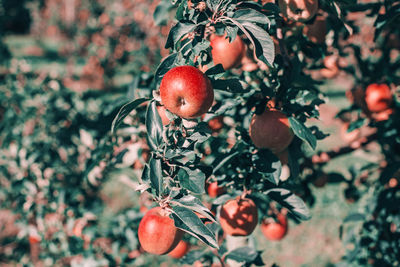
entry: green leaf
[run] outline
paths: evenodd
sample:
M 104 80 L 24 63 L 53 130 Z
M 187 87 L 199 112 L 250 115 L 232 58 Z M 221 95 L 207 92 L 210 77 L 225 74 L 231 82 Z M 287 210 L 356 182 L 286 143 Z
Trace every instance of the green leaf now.
M 271 24 L 269 18 L 262 13 L 257 11 L 253 9 L 245 8 L 247 9 L 240 9 L 235 12 L 233 18 L 242 23 L 247 21 L 248 22 L 253 23 L 257 23 L 267 25 Z
M 175 199 L 171 201 L 171 203 L 175 203 L 176 205 L 183 206 L 192 210 L 204 216 L 210 220 L 214 222 L 216 222 L 214 217 L 210 210 L 205 207 L 201 201 L 197 198 L 191 195 L 186 195 L 179 199 Z
M 309 144 L 313 150 L 315 150 L 317 141 L 315 136 L 312 133 L 310 129 L 309 129 L 302 123 L 296 119 L 292 117 L 289 117 L 290 124 L 292 129 L 296 135 L 297 136 L 301 139 Z
M 282 188 L 275 188 L 269 190 L 265 192 L 270 198 L 276 201 L 284 207 L 286 207 L 293 215 L 299 219 L 304 220 L 308 220 L 311 218 L 309 210 L 301 198 L 293 194 L 293 193 L 286 189 Z
M 152 186 L 155 190 L 156 195 L 159 196 L 162 194 L 163 190 L 163 180 L 162 171 L 161 160 L 159 159 L 155 159 L 151 156 L 149 163 L 149 178 Z
M 195 24 L 189 23 L 185 23 L 179 22 L 174 26 L 172 27 L 169 33 L 165 47 L 166 49 L 170 48 L 174 48 L 176 43 L 185 35 L 189 33 L 194 31 L 197 25 Z
M 206 178 L 204 173 L 197 169 L 193 170 L 187 167 L 183 167 L 179 170 L 178 174 L 178 178 L 181 186 L 186 189 L 194 193 L 201 194 L 205 193 L 205 189 L 204 188 L 205 184 L 205 180 Z
M 364 221 L 365 219 L 365 215 L 360 213 L 355 213 L 348 215 L 343 221 L 343 223 L 351 222 Z
M 253 263 L 257 266 L 264 266 L 264 264 L 262 261 L 261 256 L 261 252 L 258 252 L 253 248 L 247 246 L 243 247 L 240 247 L 233 250 L 229 252 L 225 257 L 233 260 L 239 263 L 245 263 L 249 264 Z
M 244 91 L 243 87 L 238 79 L 230 79 L 218 80 L 210 79 L 212 83 L 213 88 L 230 92 L 235 92 L 237 93 L 242 92 Z
M 198 216 L 191 210 L 185 207 L 177 206 L 172 207 L 173 211 L 172 215 L 175 222 L 175 226 L 192 235 L 200 240 L 206 244 L 214 248 L 218 248 L 218 244 L 215 235 L 206 227 Z
M 220 159 L 213 161 L 217 163 L 215 167 L 213 169 L 213 173 L 215 173 L 222 167 L 236 156 L 240 153 L 237 151 L 229 155 L 222 160 L 220 160 Z
M 252 155 L 252 160 L 254 164 L 257 171 L 265 177 L 271 182 L 276 185 L 278 185 L 280 178 L 282 167 L 282 165 L 278 158 L 271 152 L 270 151 L 265 149 L 260 149 L 257 153 Z
M 129 115 L 130 112 L 136 108 L 141 104 L 149 100 L 149 99 L 144 98 L 140 98 L 132 101 L 122 106 L 118 113 L 114 119 L 112 123 L 111 128 L 112 133 L 115 133 L 115 131 L 124 119 L 125 117 Z
M 177 55 L 177 53 L 173 53 L 171 54 L 163 60 L 157 68 L 155 75 L 155 79 L 157 84 L 158 84 L 166 73 L 175 66 L 175 62 Z
M 150 147 L 154 150 L 155 150 L 159 147 L 162 142 L 163 127 L 161 118 L 158 112 L 155 101 L 152 101 L 150 105 L 148 107 L 146 113 L 146 125 L 148 141 Z
M 273 64 L 275 55 L 275 50 L 274 46 L 273 41 L 267 32 L 262 28 L 252 23 L 246 21 L 241 24 L 254 36 L 253 40 L 255 45 L 255 50 L 257 58 L 261 60 L 265 63 L 271 65 Z

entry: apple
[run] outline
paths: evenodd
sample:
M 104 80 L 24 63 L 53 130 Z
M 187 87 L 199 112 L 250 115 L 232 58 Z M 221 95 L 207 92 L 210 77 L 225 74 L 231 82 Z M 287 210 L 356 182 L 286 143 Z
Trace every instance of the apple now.
M 182 66 L 174 67 L 165 74 L 161 82 L 160 91 L 161 100 L 166 109 L 180 117 L 188 119 L 195 118 L 200 116 L 208 111 L 212 104 L 214 99 L 214 92 L 210 80 L 201 71 L 194 67 L 185 65 L 187 66 Z
M 218 116 L 214 118 L 210 120 L 209 120 L 208 124 L 210 128 L 213 132 L 218 132 L 222 129 L 224 125 L 223 120 L 223 116 Z
M 322 16 L 317 16 L 312 24 L 306 25 L 303 29 L 303 33 L 308 37 L 310 41 L 318 44 L 322 44 L 325 43 L 325 38 L 327 33 L 327 29 L 326 18 Z
M 282 239 L 286 234 L 288 229 L 288 225 L 286 216 L 282 214 L 278 214 L 277 217 L 277 221 L 270 222 L 270 221 L 265 220 L 261 225 L 261 230 L 264 236 L 269 240 L 274 241 L 278 241 Z
M 168 253 L 169 256 L 176 259 L 179 259 L 185 256 L 189 250 L 190 248 L 189 244 L 186 242 L 182 240 L 178 243 L 178 244 L 172 251 Z
M 246 198 L 237 197 L 236 199 L 232 199 L 227 201 L 221 208 L 220 215 L 220 223 L 221 227 L 226 234 L 233 236 L 247 236 L 251 234 L 257 226 L 258 220 L 258 211 L 256 206 L 253 200 Z
M 335 55 L 329 55 L 325 57 L 323 61 L 324 69 L 323 67 L 320 71 L 320 74 L 325 78 L 329 79 L 333 78 L 338 75 L 339 71 L 338 62 L 338 57 Z
M 324 173 L 315 178 L 312 182 L 315 187 L 320 188 L 324 187 L 328 181 L 329 180 L 329 176 L 326 174 Z
M 375 84 L 371 84 L 366 88 L 365 95 L 365 100 L 367 107 L 370 112 L 374 112 L 378 113 L 388 109 L 391 107 L 393 100 L 393 96 L 391 91 L 388 85 L 384 84 L 379 84 L 373 83 Z
M 221 187 L 218 186 L 218 182 L 211 182 L 213 183 L 209 183 L 207 187 L 207 192 L 210 197 L 215 198 L 221 195 L 225 192 L 225 188 Z
M 138 232 L 139 242 L 142 247 L 146 252 L 159 255 L 166 254 L 173 250 L 177 246 L 180 241 L 182 237 L 183 233 L 180 229 L 176 228 L 174 224 L 174 220 L 169 217 L 169 211 L 160 207 L 155 207 L 146 212 L 141 221 L 139 225 Z
M 289 121 L 285 114 L 273 108 L 265 110 L 261 115 L 254 114 L 251 120 L 249 131 L 250 137 L 255 146 L 259 148 L 265 148 L 270 149 L 273 153 L 277 154 L 285 150 L 289 146 L 292 141 L 294 136 L 293 132 L 290 127 Z
M 212 48 L 211 52 L 212 54 L 213 61 L 215 65 L 222 64 L 223 68 L 227 70 L 237 67 L 240 64 L 243 57 L 245 55 L 246 49 L 245 45 L 241 38 L 237 35 L 235 39 L 231 42 L 229 42 L 229 38 L 225 35 L 221 36 L 221 35 L 212 34 L 210 37 L 210 45 Z
M 280 9 L 284 17 L 295 21 L 299 21 L 304 22 L 309 20 L 313 18 L 316 14 L 318 10 L 318 0 L 279 0 L 278 3 Z

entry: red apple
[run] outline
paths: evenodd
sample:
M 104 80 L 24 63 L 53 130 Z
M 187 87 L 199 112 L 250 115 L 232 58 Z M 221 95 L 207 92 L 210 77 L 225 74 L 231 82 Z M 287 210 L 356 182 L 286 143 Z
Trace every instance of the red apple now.
M 211 52 L 212 54 L 213 61 L 215 65 L 222 64 L 223 68 L 226 70 L 236 67 L 240 64 L 243 57 L 245 53 L 245 45 L 240 37 L 238 36 L 231 42 L 229 42 L 229 38 L 225 35 L 221 36 L 214 34 L 210 36 L 210 44 L 212 48 Z
M 245 198 L 239 198 L 228 200 L 222 207 L 220 213 L 220 224 L 224 232 L 229 235 L 234 236 L 246 236 L 251 234 L 254 230 L 257 225 L 258 221 L 258 211 L 256 206 L 252 199 Z
M 365 101 L 370 112 L 377 112 L 375 113 L 381 112 L 391 107 L 391 105 L 393 101 L 393 96 L 391 91 L 388 85 L 384 84 L 378 84 L 374 83 L 376 84 L 371 84 L 366 88 L 365 95 Z
M 166 73 L 161 81 L 160 90 L 161 99 L 164 106 L 171 112 L 180 117 L 189 119 L 198 117 L 207 112 L 214 100 L 214 92 L 210 80 L 198 69 L 192 66 L 179 66 L 173 68 Z
M 304 22 L 309 20 L 313 18 L 316 14 L 318 10 L 318 0 L 279 0 L 278 4 L 283 15 L 285 17 L 292 20 L 296 21 L 300 21 Z
M 286 216 L 282 214 L 278 214 L 277 217 L 277 221 L 272 222 L 266 221 L 264 221 L 261 225 L 261 230 L 264 236 L 269 240 L 274 241 L 278 241 L 282 239 L 286 234 L 288 229 L 288 225 Z
M 270 109 L 265 111 L 260 115 L 254 114 L 251 121 L 249 131 L 250 137 L 256 147 L 261 148 L 268 148 L 273 152 L 277 154 L 281 152 L 287 148 L 293 139 L 294 135 L 290 127 L 289 121 L 285 114 L 275 109 Z
M 225 191 L 226 190 L 222 187 L 219 187 L 218 184 L 218 182 L 211 182 L 213 183 L 209 183 L 207 189 L 208 195 L 213 198 L 218 197 L 216 196 L 222 195 Z
M 178 244 L 172 251 L 168 253 L 169 256 L 176 259 L 179 259 L 185 256 L 188 251 L 189 251 L 190 247 L 188 243 L 182 240 L 178 243 Z
M 174 249 L 178 244 L 182 237 L 183 233 L 180 229 L 176 228 L 174 224 L 174 220 L 169 217 L 169 213 L 167 210 L 160 207 L 156 207 L 149 210 L 143 217 L 139 225 L 138 232 L 139 241 L 143 249 L 148 252 L 154 254 L 160 255 L 168 253 Z

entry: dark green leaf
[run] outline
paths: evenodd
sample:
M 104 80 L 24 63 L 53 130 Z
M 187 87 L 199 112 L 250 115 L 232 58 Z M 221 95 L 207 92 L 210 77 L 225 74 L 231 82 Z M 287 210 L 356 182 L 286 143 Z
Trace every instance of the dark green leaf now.
M 144 98 L 140 98 L 132 101 L 124 105 L 120 110 L 114 119 L 112 123 L 111 128 L 113 134 L 120 124 L 129 113 L 136 108 L 141 104 L 149 100 L 149 99 Z
M 273 188 L 275 189 L 271 189 L 266 192 L 269 197 L 276 201 L 284 207 L 285 207 L 294 215 L 298 218 L 302 220 L 307 220 L 311 218 L 309 210 L 301 198 L 293 194 L 293 193 L 286 189 L 280 188 Z
M 316 142 L 317 142 L 316 138 L 308 128 L 302 123 L 296 119 L 292 117 L 289 117 L 289 119 L 291 127 L 296 135 L 297 136 L 304 141 L 306 141 L 311 147 L 311 148 L 315 150 L 316 146 Z
M 218 248 L 218 244 L 215 235 L 206 227 L 198 216 L 194 212 L 187 208 L 178 206 L 174 206 L 176 207 L 172 207 L 173 211 L 172 215 L 175 222 L 175 226 L 183 230 L 192 235 L 211 247 Z
M 149 145 L 153 150 L 157 150 L 157 149 L 160 145 L 162 142 L 162 138 L 163 128 L 162 121 L 157 109 L 155 100 L 154 102 L 153 100 L 150 105 L 148 107 L 146 113 L 146 125 L 148 141 Z
M 204 216 L 210 220 L 214 222 L 216 222 L 214 217 L 210 210 L 207 209 L 199 199 L 195 197 L 190 195 L 186 195 L 179 199 L 174 199 L 176 200 L 171 201 L 171 203 L 175 203 L 176 205 L 180 205 L 190 209 Z
M 152 157 L 151 156 L 149 163 L 149 173 L 150 177 L 149 177 L 151 182 L 152 188 L 154 188 L 156 192 L 155 192 L 157 196 L 160 196 L 162 194 L 163 190 L 163 180 L 161 164 L 161 160 L 159 159 L 155 159 Z
M 229 252 L 225 257 L 233 260 L 239 263 L 245 263 L 250 264 L 252 263 L 258 266 L 263 266 L 264 264 L 262 261 L 261 257 L 261 253 L 256 251 L 255 249 L 247 246 L 243 247 L 240 247 L 233 250 Z
M 183 167 L 179 170 L 178 175 L 179 181 L 182 187 L 194 193 L 201 194 L 205 193 L 205 188 L 204 190 L 205 182 L 205 174 L 199 170 L 198 169 L 192 170 L 191 169 L 186 167 Z
M 248 21 L 246 22 L 254 23 L 258 23 L 267 25 L 270 24 L 270 21 L 267 16 L 266 16 L 260 12 L 256 11 L 257 10 L 246 8 L 248 9 L 240 9 L 235 12 L 233 17 L 238 21 L 242 23 Z
M 254 38 L 253 39 L 255 46 L 255 50 L 257 57 L 265 63 L 271 65 L 273 64 L 275 55 L 275 50 L 274 46 L 273 41 L 269 35 L 265 30 L 258 26 L 252 23 L 248 22 L 243 22 L 242 25 L 252 34 Z
M 195 30 L 196 26 L 195 24 L 189 23 L 185 23 L 179 22 L 174 26 L 172 27 L 169 33 L 165 47 L 166 49 L 175 47 L 175 43 L 177 43 L 184 35 L 189 33 Z
M 171 54 L 163 60 L 157 68 L 155 75 L 155 78 L 157 85 L 163 77 L 170 69 L 174 67 L 175 63 L 175 60 L 177 56 L 177 53 L 173 53 Z

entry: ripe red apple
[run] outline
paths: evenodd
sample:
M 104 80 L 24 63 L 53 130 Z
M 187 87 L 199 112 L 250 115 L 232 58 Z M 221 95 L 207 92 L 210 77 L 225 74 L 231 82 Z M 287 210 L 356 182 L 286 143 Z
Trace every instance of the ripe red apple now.
M 198 117 L 207 112 L 214 100 L 214 92 L 210 80 L 198 69 L 192 66 L 179 66 L 173 68 L 166 73 L 161 81 L 160 90 L 161 100 L 166 109 L 180 117 L 189 119 Z
M 188 243 L 182 240 L 178 243 L 178 244 L 172 251 L 168 253 L 169 256 L 176 259 L 179 259 L 186 255 L 186 254 L 189 250 L 190 247 Z
M 213 34 L 210 37 L 210 44 L 212 48 L 211 52 L 212 54 L 213 61 L 215 65 L 222 64 L 223 68 L 226 70 L 237 67 L 241 62 L 246 50 L 245 45 L 240 37 L 238 36 L 231 42 L 229 42 L 229 38 L 225 35 L 222 36 Z
M 224 125 L 223 120 L 223 116 L 218 116 L 214 118 L 210 120 L 209 120 L 208 124 L 210 128 L 213 132 L 217 132 L 221 130 L 222 129 Z
M 215 198 L 221 195 L 225 192 L 225 189 L 223 187 L 219 187 L 218 184 L 218 182 L 213 182 L 208 184 L 207 189 L 208 195 L 213 198 Z
M 300 21 L 304 22 L 309 20 L 313 18 L 316 14 L 318 10 L 318 0 L 279 0 L 278 4 L 283 16 L 289 19 L 296 21 Z
M 175 227 L 173 219 L 169 218 L 169 212 L 165 209 L 160 208 L 162 207 L 156 207 L 149 210 L 143 217 L 139 225 L 138 232 L 139 241 L 144 250 L 150 253 L 160 255 L 168 253 L 174 249 L 178 244 L 182 237 L 183 233 L 181 230 Z
M 276 154 L 281 152 L 287 148 L 293 139 L 294 135 L 290 127 L 289 121 L 285 114 L 275 109 L 269 109 L 260 115 L 254 114 L 251 121 L 250 125 L 249 130 L 250 137 L 256 147 L 261 148 L 267 148 Z
M 366 88 L 365 95 L 365 101 L 367 105 L 369 111 L 378 113 L 390 108 L 393 101 L 393 96 L 391 91 L 388 85 L 384 84 L 379 84 L 373 83 L 375 84 L 371 84 Z
M 256 206 L 252 199 L 245 198 L 239 198 L 229 200 L 221 207 L 220 216 L 220 224 L 224 232 L 229 235 L 234 236 L 246 236 L 251 234 L 254 230 L 257 225 L 258 221 L 258 211 Z
M 282 214 L 278 214 L 277 217 L 277 221 L 272 222 L 266 221 L 264 221 L 261 225 L 261 230 L 264 236 L 269 240 L 274 241 L 278 241 L 282 239 L 286 234 L 288 229 L 288 225 L 286 216 Z

